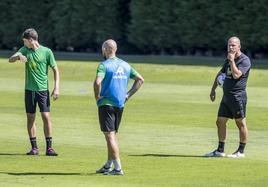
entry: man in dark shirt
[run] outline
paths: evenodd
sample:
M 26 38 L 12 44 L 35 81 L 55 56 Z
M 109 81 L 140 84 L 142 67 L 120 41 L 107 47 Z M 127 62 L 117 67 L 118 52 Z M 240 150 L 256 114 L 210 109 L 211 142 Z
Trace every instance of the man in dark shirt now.
M 218 130 L 218 136 L 219 142 L 218 147 L 216 150 L 205 155 L 207 157 L 223 157 L 227 155 L 224 153 L 224 148 L 226 136 L 226 124 L 228 120 L 234 118 L 237 126 L 239 130 L 240 139 L 240 143 L 238 149 L 234 153 L 226 156 L 233 158 L 240 158 L 245 156 L 244 151 L 248 136 L 248 130 L 246 124 L 246 107 L 247 101 L 246 86 L 248 78 L 251 65 L 250 59 L 246 55 L 241 52 L 241 48 L 240 41 L 238 37 L 231 37 L 228 41 L 228 53 L 226 61 L 221 69 L 218 73 L 216 77 L 211 90 L 210 97 L 211 101 L 214 102 L 216 97 L 215 89 L 217 88 L 218 84 L 218 76 L 222 74 L 226 75 L 223 86 L 223 95 L 219 109 L 216 123 Z

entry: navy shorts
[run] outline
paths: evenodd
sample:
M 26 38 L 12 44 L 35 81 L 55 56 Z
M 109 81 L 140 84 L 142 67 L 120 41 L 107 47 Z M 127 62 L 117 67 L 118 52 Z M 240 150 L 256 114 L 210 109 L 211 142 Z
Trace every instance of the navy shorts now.
M 106 132 L 118 131 L 122 116 L 123 112 L 123 108 L 119 108 L 117 107 L 107 105 L 103 105 L 98 108 L 99 120 L 101 131 Z
M 224 97 L 223 97 L 221 102 L 220 105 L 218 113 L 218 117 L 224 117 L 232 119 L 234 118 L 236 119 L 241 118 L 245 118 L 246 116 L 246 108 L 247 100 L 237 100 Z
M 36 113 L 36 109 L 37 103 L 41 112 L 50 112 L 50 101 L 49 92 L 48 90 L 44 91 L 35 91 L 25 90 L 25 105 L 26 113 Z

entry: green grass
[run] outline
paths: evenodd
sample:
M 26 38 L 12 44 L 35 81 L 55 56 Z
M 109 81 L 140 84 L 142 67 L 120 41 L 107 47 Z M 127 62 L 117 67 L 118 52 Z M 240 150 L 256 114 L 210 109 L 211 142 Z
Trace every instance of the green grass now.
M 36 157 L 24 156 L 25 152 L 29 149 L 23 100 L 24 78 L 24 68 L 22 64 L 8 64 L 6 59 L 0 59 L 0 158 L 0 186 L 91 186 L 95 187 L 102 186 L 119 187 L 117 186 L 140 187 L 146 186 L 225 187 L 263 187 L 268 185 L 268 142 L 267 138 L 268 130 L 267 124 L 268 102 L 267 98 L 268 92 L 268 70 L 252 69 L 248 85 L 248 98 L 249 96 L 247 119 L 250 135 L 249 142 L 246 148 L 246 159 L 208 159 L 199 156 L 214 149 L 217 143 L 215 120 L 222 92 L 221 88 L 217 90 L 217 99 L 213 104 L 209 100 L 209 92 L 215 75 L 220 67 L 216 66 L 200 66 L 168 64 L 170 65 L 137 63 L 131 64 L 145 77 L 145 84 L 137 94 L 127 103 L 120 129 L 119 140 L 121 151 L 121 159 L 125 173 L 123 177 L 104 176 L 93 173 L 106 161 L 106 150 L 104 138 L 99 129 L 96 106 L 94 101 L 92 85 L 98 63 L 94 62 L 87 63 L 83 62 L 58 61 L 61 74 L 61 98 L 56 102 L 52 102 L 52 113 L 54 146 L 60 155 L 54 158 L 44 156 L 44 139 L 40 115 L 37 115 L 38 139 L 41 155 Z M 238 132 L 233 121 L 229 121 L 228 136 L 226 146 L 226 152 L 230 153 L 236 149 L 238 144 Z M 52 86 L 52 75 L 50 71 L 51 84 Z M 191 65 L 191 59 L 187 59 Z

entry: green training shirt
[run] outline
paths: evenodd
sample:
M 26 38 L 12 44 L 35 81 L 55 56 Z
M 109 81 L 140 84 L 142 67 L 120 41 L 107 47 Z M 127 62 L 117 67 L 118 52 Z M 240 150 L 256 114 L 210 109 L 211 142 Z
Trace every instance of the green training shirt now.
M 52 68 L 56 66 L 57 65 L 53 54 L 51 50 L 51 49 L 48 48 L 41 45 L 40 46 L 40 47 L 34 51 L 34 50 L 30 49 L 25 46 L 21 47 L 18 52 L 27 57 L 27 61 L 25 64 L 25 88 L 26 90 L 35 91 L 43 91 L 48 90 L 48 65 Z

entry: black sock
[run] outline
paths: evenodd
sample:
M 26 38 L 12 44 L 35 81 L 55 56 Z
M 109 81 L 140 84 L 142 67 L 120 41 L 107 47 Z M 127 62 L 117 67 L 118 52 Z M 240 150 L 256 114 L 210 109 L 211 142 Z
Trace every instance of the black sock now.
M 224 152 L 224 148 L 225 142 L 222 142 L 220 140 L 218 146 L 217 151 L 222 152 Z
M 37 142 L 36 137 L 32 137 L 31 139 L 30 137 L 30 144 L 31 142 L 32 149 L 37 149 Z
M 46 148 L 48 149 L 52 147 L 52 137 L 46 137 Z
M 240 153 L 244 153 L 244 149 L 246 145 L 246 143 L 244 143 L 240 142 L 238 150 Z

